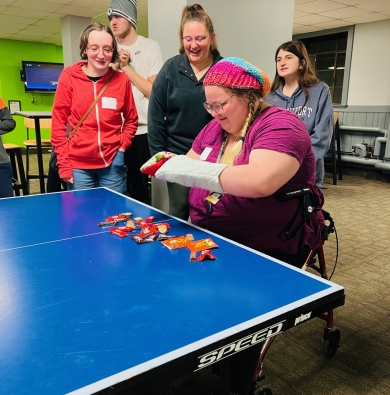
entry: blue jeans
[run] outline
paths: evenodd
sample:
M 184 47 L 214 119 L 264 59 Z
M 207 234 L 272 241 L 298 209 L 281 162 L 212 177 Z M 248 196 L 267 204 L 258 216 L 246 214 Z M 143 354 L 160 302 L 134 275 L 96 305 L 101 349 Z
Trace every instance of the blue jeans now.
M 12 182 L 12 166 L 10 162 L 6 163 L 4 163 L 0 164 L 0 198 L 12 197 L 14 196 Z
M 126 189 L 126 170 L 124 162 L 124 152 L 118 151 L 111 165 L 105 168 L 95 169 L 73 169 L 73 184 L 68 184 L 68 190 L 85 189 L 89 189 L 97 187 L 106 187 L 114 191 L 121 193 L 125 193 Z

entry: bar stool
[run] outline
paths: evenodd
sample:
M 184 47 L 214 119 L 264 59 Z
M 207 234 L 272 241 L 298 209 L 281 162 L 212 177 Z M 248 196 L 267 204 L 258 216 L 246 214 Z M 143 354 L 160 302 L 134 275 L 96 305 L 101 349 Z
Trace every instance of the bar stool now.
M 25 174 L 22 155 L 21 151 L 22 147 L 18 145 L 10 143 L 4 143 L 3 145 L 10 158 L 11 163 L 13 171 L 13 179 L 12 183 L 14 192 L 16 196 L 20 196 L 20 191 L 22 191 L 24 196 L 29 194 Z
M 37 144 L 36 140 L 30 139 L 29 133 L 30 129 L 35 129 L 35 120 L 31 118 L 24 118 L 24 125 L 26 126 L 27 134 L 27 140 L 23 143 L 26 148 L 26 175 L 28 194 L 30 191 L 30 179 L 39 179 L 39 174 L 30 174 L 30 149 L 36 148 Z M 51 129 L 51 125 L 52 121 L 51 119 L 40 119 L 40 129 Z M 41 144 L 42 148 L 50 149 L 52 148 L 50 139 L 41 139 Z M 44 177 L 47 178 L 47 174 L 45 174 Z

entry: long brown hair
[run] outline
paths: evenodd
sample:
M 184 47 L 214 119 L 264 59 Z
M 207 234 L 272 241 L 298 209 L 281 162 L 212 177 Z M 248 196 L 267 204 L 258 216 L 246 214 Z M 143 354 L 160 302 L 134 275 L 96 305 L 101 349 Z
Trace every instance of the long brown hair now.
M 315 71 L 311 63 L 308 53 L 304 44 L 300 41 L 289 41 L 280 45 L 276 51 L 275 56 L 275 62 L 277 62 L 277 58 L 280 50 L 283 50 L 291 53 L 298 57 L 300 64 L 302 68 L 298 72 L 298 84 L 304 92 L 306 98 L 305 105 L 309 96 L 307 89 L 315 85 L 320 82 L 316 76 Z M 283 86 L 285 82 L 284 78 L 278 75 L 277 66 L 275 75 L 274 80 L 271 87 L 271 92 L 275 91 L 279 86 Z
M 210 17 L 204 10 L 202 6 L 198 4 L 193 4 L 195 5 L 185 6 L 182 13 L 180 28 L 179 35 L 179 43 L 180 41 L 179 50 L 180 55 L 185 52 L 182 37 L 183 37 L 184 25 L 188 22 L 194 21 L 199 22 L 204 24 L 207 30 L 210 35 L 215 34 L 213 24 Z M 211 53 L 218 49 L 217 44 L 215 36 L 213 42 L 210 47 L 210 51 Z

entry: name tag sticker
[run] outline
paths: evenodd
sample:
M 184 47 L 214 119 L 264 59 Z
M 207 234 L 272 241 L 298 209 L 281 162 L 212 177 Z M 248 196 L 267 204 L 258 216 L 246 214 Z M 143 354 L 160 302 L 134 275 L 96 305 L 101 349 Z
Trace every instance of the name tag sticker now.
M 115 110 L 117 106 L 117 100 L 116 98 L 104 97 L 102 99 L 102 108 L 109 109 L 113 109 Z
M 201 155 L 200 154 L 200 159 L 201 161 L 205 161 L 208 157 L 212 150 L 212 148 L 208 147 L 206 147 L 203 151 Z

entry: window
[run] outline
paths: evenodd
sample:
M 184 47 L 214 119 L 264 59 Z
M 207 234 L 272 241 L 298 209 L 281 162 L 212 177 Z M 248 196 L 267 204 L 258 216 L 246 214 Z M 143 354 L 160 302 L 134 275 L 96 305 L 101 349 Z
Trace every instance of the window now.
M 305 45 L 308 51 L 310 59 L 316 71 L 317 76 L 319 80 L 325 83 L 329 86 L 332 98 L 333 105 L 347 105 L 347 98 L 353 35 L 353 27 L 348 28 L 340 29 L 331 31 L 330 30 L 308 34 L 294 36 L 294 39 L 302 41 Z

